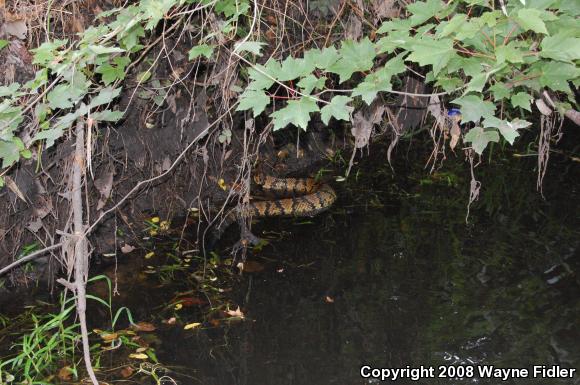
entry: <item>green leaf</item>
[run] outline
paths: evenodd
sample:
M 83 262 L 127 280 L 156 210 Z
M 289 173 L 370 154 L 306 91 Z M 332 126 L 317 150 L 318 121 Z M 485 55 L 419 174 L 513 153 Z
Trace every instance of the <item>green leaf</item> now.
M 92 108 L 105 104 L 112 102 L 121 92 L 121 88 L 114 89 L 111 87 L 107 87 L 102 89 L 99 94 L 95 97 L 91 99 L 89 106 Z
M 50 129 L 39 131 L 41 132 L 37 133 L 33 140 L 34 141 L 42 140 L 46 140 L 46 148 L 49 148 L 53 146 L 55 141 L 62 136 L 64 132 L 62 126 L 57 126 Z
M 572 63 L 575 60 L 580 60 L 580 38 L 569 36 L 575 31 L 567 31 L 555 35 L 551 37 L 545 37 L 542 41 L 541 45 L 540 57 L 549 58 Z
M 366 71 L 371 69 L 373 65 L 373 61 L 376 56 L 376 54 L 373 43 L 366 37 L 359 42 L 357 42 L 350 40 L 343 41 L 340 50 L 340 59 L 335 63 L 330 66 L 327 70 L 340 76 L 340 84 L 349 79 L 350 79 L 353 73 L 359 71 Z
M 530 112 L 531 112 L 531 108 L 530 106 L 531 100 L 533 100 L 532 96 L 525 92 L 519 92 L 511 97 L 511 103 L 514 108 L 519 107 Z
M 363 82 L 362 82 L 353 90 L 352 97 L 360 96 L 369 106 L 376 97 L 377 93 L 392 90 L 391 80 L 392 76 L 405 71 L 406 67 L 403 60 L 404 54 L 401 54 L 390 60 L 380 69 L 366 76 Z
M 99 66 L 96 70 L 97 73 L 101 74 L 101 79 L 105 85 L 110 84 L 117 80 L 123 80 L 125 77 L 125 70 L 126 66 L 130 63 L 130 59 L 125 56 L 118 56 L 112 59 L 113 63 L 112 64 L 106 63 Z
M 261 56 L 261 52 L 260 51 L 262 47 L 262 46 L 266 44 L 262 42 L 250 41 L 242 41 L 244 42 L 239 42 L 235 44 L 234 48 L 234 52 L 242 52 L 247 51 L 252 53 L 256 55 L 257 56 Z
M 481 117 L 490 117 L 494 115 L 495 110 L 495 106 L 492 102 L 484 101 L 481 96 L 472 95 L 468 95 L 454 100 L 453 99 L 452 103 L 457 104 L 461 106 L 462 120 L 466 122 L 472 121 L 470 122 L 478 123 Z
M 475 152 L 481 155 L 487 146 L 489 142 L 499 142 L 499 133 L 495 130 L 486 130 L 481 127 L 473 127 L 464 137 L 464 142 L 468 142 L 471 143 L 471 146 Z
M 288 56 L 282 63 L 277 79 L 280 81 L 287 81 L 291 80 L 308 75 L 315 69 L 315 64 L 311 62 L 301 58 L 296 59 L 290 56 Z
M 153 29 L 164 16 L 174 5 L 179 2 L 176 0 L 141 0 L 139 8 L 143 13 L 146 19 L 149 19 L 147 23 L 145 28 L 149 30 Z
M 415 26 L 421 24 L 426 21 L 433 17 L 445 7 L 445 4 L 439 0 L 428 0 L 424 2 L 418 1 L 410 4 L 406 7 L 408 11 L 412 13 L 412 15 L 409 19 L 411 23 L 411 26 Z
M 419 40 L 411 43 L 411 49 L 413 52 L 408 56 L 406 60 L 416 62 L 422 66 L 429 65 L 433 65 L 433 71 L 435 76 L 446 66 L 450 59 L 456 55 L 453 45 L 453 40 L 449 39 L 444 39 L 436 40 L 426 37 L 424 37 Z
M 445 22 L 440 24 L 437 28 L 438 32 L 440 29 L 439 37 L 445 37 L 457 31 L 465 24 L 467 20 L 467 16 L 463 14 L 456 14 L 449 22 Z
M 18 145 L 13 141 L 8 141 L 0 140 L 0 158 L 3 160 L 2 164 L 2 168 L 6 168 L 10 166 L 19 160 L 20 156 L 20 149 Z
M 253 81 L 248 85 L 248 89 L 257 90 L 268 89 L 273 85 L 275 81 L 267 75 L 268 73 L 267 69 L 263 65 L 256 64 L 254 69 L 253 67 L 248 69 L 249 78 Z
M 135 48 L 138 47 L 139 39 L 145 36 L 145 32 L 141 24 L 137 24 L 132 26 L 127 30 L 119 34 L 118 40 L 121 46 L 127 51 L 132 52 L 136 52 Z
M 385 53 L 383 52 L 392 53 L 395 49 L 400 48 L 407 49 L 410 42 L 414 41 L 414 38 L 410 38 L 409 31 L 395 31 L 380 39 L 376 44 L 378 49 L 378 53 Z
M 522 50 L 517 47 L 517 42 L 513 41 L 506 45 L 498 46 L 495 52 L 496 59 L 498 64 L 506 62 L 517 63 L 523 63 L 523 54 Z
M 495 102 L 508 98 L 511 94 L 510 90 L 505 84 L 500 82 L 501 83 L 496 83 L 489 88 L 489 92 L 490 90 L 493 94 Z
M 19 96 L 17 95 L 16 94 L 20 87 L 20 83 L 13 83 L 8 86 L 0 86 L 0 97 L 11 96 Z
M 197 58 L 201 56 L 205 56 L 208 59 L 210 59 L 213 53 L 215 45 L 201 44 L 190 49 L 188 53 L 188 57 L 190 61 Z
M 58 108 L 63 109 L 73 107 L 74 103 L 79 100 L 80 97 L 84 95 L 84 90 L 74 87 L 67 83 L 57 85 L 52 91 L 51 91 L 46 95 L 49 107 L 53 109 Z
M 388 21 L 384 22 L 381 26 L 377 31 L 377 34 L 383 34 L 388 32 L 397 31 L 409 31 L 412 27 L 412 22 L 408 19 L 403 19 L 395 18 Z
M 253 116 L 256 117 L 262 113 L 266 107 L 270 102 L 270 97 L 261 91 L 246 89 L 244 93 L 240 95 L 240 99 L 239 104 L 236 111 L 242 111 L 252 109 L 253 111 Z
M 325 70 L 337 61 L 338 61 L 339 57 L 338 52 L 334 46 L 329 47 L 321 49 L 323 50 L 313 49 L 309 50 L 304 53 L 304 59 L 308 62 L 312 64 L 317 68 Z
M 450 92 L 458 88 L 465 83 L 462 79 L 455 77 L 448 77 L 440 75 L 439 75 L 436 82 L 436 85 L 442 88 L 445 92 Z
M 526 30 L 531 30 L 537 33 L 548 34 L 544 21 L 540 18 L 541 11 L 536 9 L 528 8 L 523 8 L 518 11 L 518 15 L 516 20 L 520 26 Z
M 310 94 L 312 90 L 317 89 L 322 89 L 324 86 L 327 79 L 326 77 L 322 76 L 319 78 L 312 74 L 310 74 L 300 80 L 297 84 L 302 90 L 306 94 Z
M 321 110 L 321 119 L 324 124 L 328 126 L 331 116 L 338 120 L 342 120 L 349 121 L 351 114 L 354 109 L 352 106 L 348 106 L 347 103 L 351 102 L 353 98 L 341 95 L 333 97 L 330 103 L 324 106 Z
M 116 53 L 125 52 L 125 50 L 119 47 L 111 47 L 96 45 L 90 45 L 88 48 L 91 52 L 97 55 L 106 54 Z
M 9 41 L 1 39 L 0 40 L 0 50 L 1 50 L 6 47 L 9 43 Z
M 313 112 L 320 111 L 315 100 L 309 97 L 303 97 L 298 100 L 290 100 L 286 107 L 275 112 L 270 115 L 273 119 L 274 127 L 274 131 L 281 129 L 289 124 L 293 124 L 296 126 L 301 128 L 306 131 L 310 118 L 310 113 Z
M 34 53 L 33 64 L 39 64 L 45 66 L 55 59 L 56 53 L 55 51 L 62 46 L 67 43 L 67 40 L 56 40 L 49 42 L 45 42 L 37 48 L 32 50 Z
M 500 132 L 506 141 L 512 145 L 516 139 L 519 135 L 518 129 L 525 128 L 531 125 L 532 123 L 522 120 L 517 119 L 511 122 L 505 120 L 501 120 L 495 117 L 489 117 L 484 120 L 484 127 L 489 127 L 498 128 Z
M 580 69 L 576 66 L 572 64 L 550 61 L 541 65 L 541 69 L 542 73 L 539 80 L 541 86 L 548 87 L 555 91 L 561 91 L 570 93 L 570 87 L 568 81 L 576 79 L 580 76 Z
M 121 111 L 104 110 L 92 114 L 91 116 L 94 120 L 99 121 L 105 121 L 116 122 L 122 118 L 125 112 Z

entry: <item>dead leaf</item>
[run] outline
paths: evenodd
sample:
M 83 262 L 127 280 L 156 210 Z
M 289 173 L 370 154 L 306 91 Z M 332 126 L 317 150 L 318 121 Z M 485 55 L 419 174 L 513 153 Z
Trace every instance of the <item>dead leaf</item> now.
M 362 148 L 368 145 L 374 125 L 382 121 L 382 116 L 386 108 L 378 103 L 374 103 L 368 108 L 360 111 L 354 114 L 353 119 L 353 125 L 351 132 L 355 138 L 355 148 Z
M 374 11 L 373 14 L 375 23 L 382 19 L 388 18 L 389 19 L 394 18 L 398 16 L 398 10 L 396 6 L 396 1 L 388 0 L 371 0 L 371 5 Z
M 135 370 L 130 366 L 125 366 L 125 367 L 121 369 L 120 373 L 121 377 L 126 379 L 127 378 L 131 376 L 134 372 Z
M 112 333 L 102 332 L 104 333 L 100 333 L 100 335 L 101 339 L 105 342 L 110 342 L 115 340 L 119 338 L 119 337 L 118 333 Z
M 43 224 L 41 219 L 39 218 L 38 218 L 34 221 L 30 221 L 26 227 L 29 230 L 34 233 L 38 232 L 39 229 L 41 229 Z
M 139 322 L 136 324 L 132 325 L 132 328 L 137 331 L 145 332 L 149 332 L 157 330 L 156 329 L 156 328 L 153 324 L 146 322 Z
M 135 250 L 135 246 L 134 248 L 133 246 L 128 244 L 124 244 L 121 248 L 121 252 L 124 254 L 126 254 L 130 253 Z
M 226 314 L 231 317 L 237 317 L 243 319 L 245 317 L 239 306 L 238 306 L 236 310 L 229 310 L 225 311 Z
M 100 198 L 97 204 L 97 211 L 103 208 L 111 194 L 112 189 L 114 172 L 112 168 L 108 168 L 108 170 L 103 173 L 93 182 L 95 186 L 100 193 Z
M 362 34 L 362 23 L 359 18 L 355 13 L 351 13 L 347 22 L 345 33 L 345 38 L 350 39 L 357 41 L 361 38 Z
M 202 323 L 196 322 L 192 323 L 190 323 L 185 325 L 184 328 L 184 330 L 188 330 L 192 329 L 197 328 L 202 325 L 200 324 Z
M 26 23 L 24 19 L 16 19 L 18 20 L 6 21 L 4 24 L 4 30 L 7 34 L 17 38 L 21 40 L 25 39 L 28 29 Z
M 145 360 L 149 358 L 146 354 L 142 353 L 133 353 L 129 355 L 129 358 L 139 359 L 141 360 Z
M 461 135 L 461 129 L 459 126 L 458 122 L 454 120 L 452 123 L 450 133 L 451 136 L 450 145 L 451 150 L 453 150 L 456 146 L 458 142 Z
M 8 176 L 4 176 L 4 180 L 6 184 L 7 187 L 20 199 L 24 202 L 27 203 L 27 201 L 22 193 L 16 184 L 12 179 L 12 178 Z
M 64 366 L 59 370 L 58 375 L 57 375 L 60 380 L 65 381 L 70 381 L 72 377 L 73 372 L 69 366 Z

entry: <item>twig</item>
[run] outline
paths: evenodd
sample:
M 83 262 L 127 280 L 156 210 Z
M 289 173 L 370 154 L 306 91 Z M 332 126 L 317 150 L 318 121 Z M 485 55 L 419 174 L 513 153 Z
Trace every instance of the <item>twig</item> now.
M 25 256 L 0 269 L 0 276 L 15 268 L 24 263 L 28 262 L 41 256 L 50 251 L 63 246 L 63 243 L 60 243 L 49 246 Z
M 90 349 L 86 319 L 86 283 L 88 275 L 89 254 L 86 236 L 83 232 L 84 228 L 83 219 L 82 178 L 86 165 L 85 152 L 84 129 L 85 131 L 83 120 L 79 118 L 76 125 L 76 140 L 75 153 L 73 165 L 71 203 L 73 214 L 73 219 L 74 233 L 76 237 L 74 249 L 74 290 L 76 294 L 76 307 L 80 325 L 84 359 L 87 372 L 93 385 L 99 385 L 94 372 L 91 362 Z

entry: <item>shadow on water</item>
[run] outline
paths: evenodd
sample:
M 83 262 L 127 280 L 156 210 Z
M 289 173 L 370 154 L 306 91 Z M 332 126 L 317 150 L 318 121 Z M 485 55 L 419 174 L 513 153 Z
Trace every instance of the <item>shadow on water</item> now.
M 255 232 L 271 239 L 271 243 L 248 257 L 264 267 L 263 271 L 227 277 L 234 286 L 228 297 L 243 308 L 245 321 L 213 323 L 205 316 L 203 327 L 185 331 L 182 326 L 160 326 L 154 344 L 159 361 L 171 369 L 169 374 L 181 384 L 230 385 L 287 384 L 357 384 L 380 383 L 360 376 L 361 365 L 386 368 L 450 365 L 494 365 L 504 368 L 530 368 L 531 364 L 580 368 L 580 287 L 578 274 L 580 270 L 579 181 L 578 166 L 554 161 L 545 183 L 545 201 L 536 191 L 532 160 L 514 159 L 480 167 L 476 172 L 483 185 L 480 201 L 472 207 L 468 225 L 465 221 L 468 179 L 464 164 L 450 160 L 442 171 L 429 176 L 422 170 L 406 170 L 398 165 L 396 179 L 389 168 L 377 170 L 372 163 L 384 160 L 379 152 L 361 166 L 360 175 L 337 188 L 341 197 L 333 210 L 310 220 L 265 220 L 254 226 Z M 150 319 L 152 314 L 161 314 L 168 295 L 188 291 L 187 274 L 171 276 L 172 286 L 157 288 L 132 270 L 118 282 L 126 296 L 115 304 L 129 306 L 137 319 Z M 580 384 L 580 375 L 570 379 L 522 379 L 518 380 L 478 379 L 466 379 L 396 380 L 393 384 Z

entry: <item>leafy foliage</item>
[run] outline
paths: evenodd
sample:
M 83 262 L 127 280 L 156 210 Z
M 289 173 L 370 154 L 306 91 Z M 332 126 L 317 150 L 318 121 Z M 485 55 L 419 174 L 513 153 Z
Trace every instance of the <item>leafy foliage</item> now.
M 533 100 L 545 89 L 560 93 L 564 99 L 558 106 L 561 111 L 576 105 L 569 82 L 578 84 L 580 73 L 577 65 L 580 58 L 580 29 L 571 27 L 579 14 L 578 7 L 570 7 L 567 1 L 534 2 L 509 1 L 504 11 L 494 10 L 488 2 L 464 0 L 446 3 L 436 0 L 426 0 L 409 4 L 406 9 L 410 15 L 405 19 L 393 19 L 383 23 L 376 33 L 380 35 L 375 43 L 364 37 L 361 41 L 344 40 L 338 49 L 334 47 L 306 50 L 301 58 L 288 57 L 279 63 L 270 58 L 265 65 L 254 64 L 249 70 L 249 90 L 241 94 L 239 110 L 252 109 L 255 116 L 265 110 L 273 100 L 277 111 L 270 113 L 276 130 L 290 123 L 306 129 L 312 112 L 320 112 L 323 123 L 328 124 L 333 117 L 338 120 L 350 120 L 359 96 L 367 105 L 393 90 L 392 78 L 407 71 L 412 65 L 424 74 L 426 81 L 434 85 L 435 91 L 447 92 L 452 103 L 461 107 L 463 123 L 473 127 L 464 135 L 464 142 L 469 143 L 476 152 L 481 154 L 490 142 L 498 142 L 501 136 L 512 145 L 520 130 L 531 124 L 523 120 L 509 121 L 510 115 L 521 110 L 531 114 Z M 270 88 L 276 84 L 288 89 L 287 107 L 280 108 L 280 98 L 270 93 Z M 335 92 L 338 85 L 352 86 L 341 91 L 342 95 L 321 99 L 322 94 Z M 507 101 L 512 109 L 501 108 L 502 116 L 497 116 L 499 104 Z M 305 95 L 311 95 L 312 99 L 305 99 Z M 293 82 L 299 78 L 296 88 Z
M 407 17 L 388 20 L 375 31 L 376 39 L 344 40 L 339 45 L 305 50 L 302 55 L 260 61 L 267 45 L 238 28 L 238 20 L 252 11 L 249 0 L 216 0 L 209 11 L 219 16 L 221 30 L 202 35 L 198 44 L 189 50 L 189 60 L 211 60 L 218 45 L 224 45 L 224 34 L 239 39 L 230 50 L 236 54 L 261 63 L 251 64 L 247 71 L 248 84 L 239 97 L 238 111 L 250 111 L 255 117 L 267 111 L 277 130 L 291 124 L 306 130 L 311 119 L 319 112 L 324 125 L 332 120 L 352 120 L 352 111 L 363 102 L 368 105 L 395 90 L 397 82 L 392 79 L 411 70 L 425 79 L 436 91 L 448 93 L 448 101 L 461 107 L 463 120 L 471 129 L 463 138 L 480 154 L 489 143 L 503 138 L 511 144 L 518 135 L 518 130 L 527 126 L 528 122 L 512 120 L 512 114 L 532 113 L 533 101 L 545 88 L 559 94 L 558 108 L 561 112 L 576 105 L 570 83 L 579 84 L 580 30 L 576 27 L 580 9 L 570 0 L 540 1 L 507 1 L 505 9 L 496 10 L 486 1 L 460 0 L 452 3 L 436 0 L 416 1 L 406 7 Z M 29 147 L 36 145 L 51 146 L 65 134 L 76 120 L 90 114 L 93 121 L 116 122 L 124 115 L 106 106 L 120 95 L 123 80 L 144 47 L 141 40 L 161 21 L 190 7 L 206 8 L 211 3 L 204 0 L 142 0 L 137 3 L 102 13 L 111 22 L 87 28 L 76 41 L 58 40 L 45 42 L 34 51 L 33 61 L 39 68 L 34 79 L 23 85 L 14 84 L 0 88 L 0 158 L 5 169 L 31 153 Z M 33 139 L 25 143 L 18 136 L 25 124 Z M 136 77 L 140 83 L 149 81 L 151 71 L 144 71 Z M 34 119 L 24 119 L 24 114 L 31 114 Z M 0 49 L 7 45 L 7 41 L 0 41 Z

